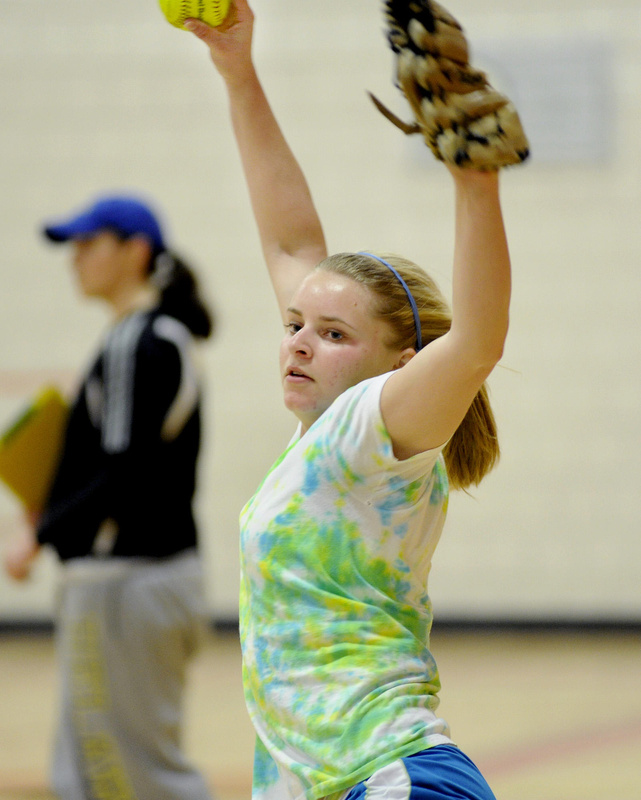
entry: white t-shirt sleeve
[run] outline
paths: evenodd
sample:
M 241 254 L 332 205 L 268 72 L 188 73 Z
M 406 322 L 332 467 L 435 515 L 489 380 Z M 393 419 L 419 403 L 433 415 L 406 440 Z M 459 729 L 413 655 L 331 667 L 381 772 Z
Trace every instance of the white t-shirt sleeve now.
M 337 461 L 365 478 L 375 472 L 393 472 L 406 480 L 415 480 L 430 473 L 442 450 L 442 446 L 415 455 L 401 461 L 394 455 L 392 441 L 383 421 L 380 408 L 380 400 L 383 387 L 393 373 L 389 372 L 364 381 L 344 392 L 321 417 L 323 427 L 322 446 L 334 454 Z

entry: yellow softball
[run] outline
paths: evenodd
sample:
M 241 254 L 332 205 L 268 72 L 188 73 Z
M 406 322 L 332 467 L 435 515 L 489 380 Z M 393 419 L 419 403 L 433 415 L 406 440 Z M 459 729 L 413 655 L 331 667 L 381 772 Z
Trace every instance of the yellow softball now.
M 167 20 L 173 25 L 184 29 L 184 21 L 189 18 L 199 19 L 212 26 L 216 27 L 222 24 L 228 14 L 230 6 L 230 0 L 159 0 L 160 7 Z

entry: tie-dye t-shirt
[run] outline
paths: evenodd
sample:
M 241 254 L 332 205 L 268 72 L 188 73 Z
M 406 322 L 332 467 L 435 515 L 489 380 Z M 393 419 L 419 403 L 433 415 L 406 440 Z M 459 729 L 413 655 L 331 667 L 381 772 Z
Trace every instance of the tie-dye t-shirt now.
M 364 381 L 343 393 L 301 438 L 298 433 L 241 513 L 241 584 L 240 615 L 245 698 L 257 735 L 254 771 L 253 800 L 272 800 L 334 798 L 387 763 L 437 744 L 450 742 L 447 724 L 435 715 L 440 685 L 436 665 L 428 648 L 432 611 L 426 585 L 431 561 L 445 518 L 448 490 L 446 471 L 439 448 L 398 462 L 380 413 L 380 394 L 388 374 Z

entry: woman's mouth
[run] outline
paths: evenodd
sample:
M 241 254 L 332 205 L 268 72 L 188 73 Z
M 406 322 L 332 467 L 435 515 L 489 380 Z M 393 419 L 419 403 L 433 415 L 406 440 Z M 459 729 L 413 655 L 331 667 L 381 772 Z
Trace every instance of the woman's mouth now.
M 302 371 L 295 368 L 289 368 L 286 373 L 286 379 L 295 382 L 299 382 L 310 381 L 312 380 L 307 374 Z

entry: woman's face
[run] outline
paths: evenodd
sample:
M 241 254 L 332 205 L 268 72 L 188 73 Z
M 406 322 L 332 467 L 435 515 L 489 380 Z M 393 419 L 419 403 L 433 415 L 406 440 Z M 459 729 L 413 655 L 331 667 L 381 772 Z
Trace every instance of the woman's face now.
M 295 413 L 306 431 L 343 391 L 367 378 L 387 372 L 401 365 L 401 351 L 391 348 L 386 342 L 391 339 L 391 331 L 387 323 L 373 316 L 373 296 L 369 289 L 347 277 L 326 271 L 319 270 L 311 273 L 302 283 L 292 299 L 286 320 L 286 333 L 280 347 L 280 366 L 286 407 Z
M 124 243 L 113 233 L 106 231 L 102 231 L 93 236 L 73 240 L 73 266 L 82 292 L 85 296 L 101 298 L 108 301 L 112 300 L 119 290 L 124 267 Z

